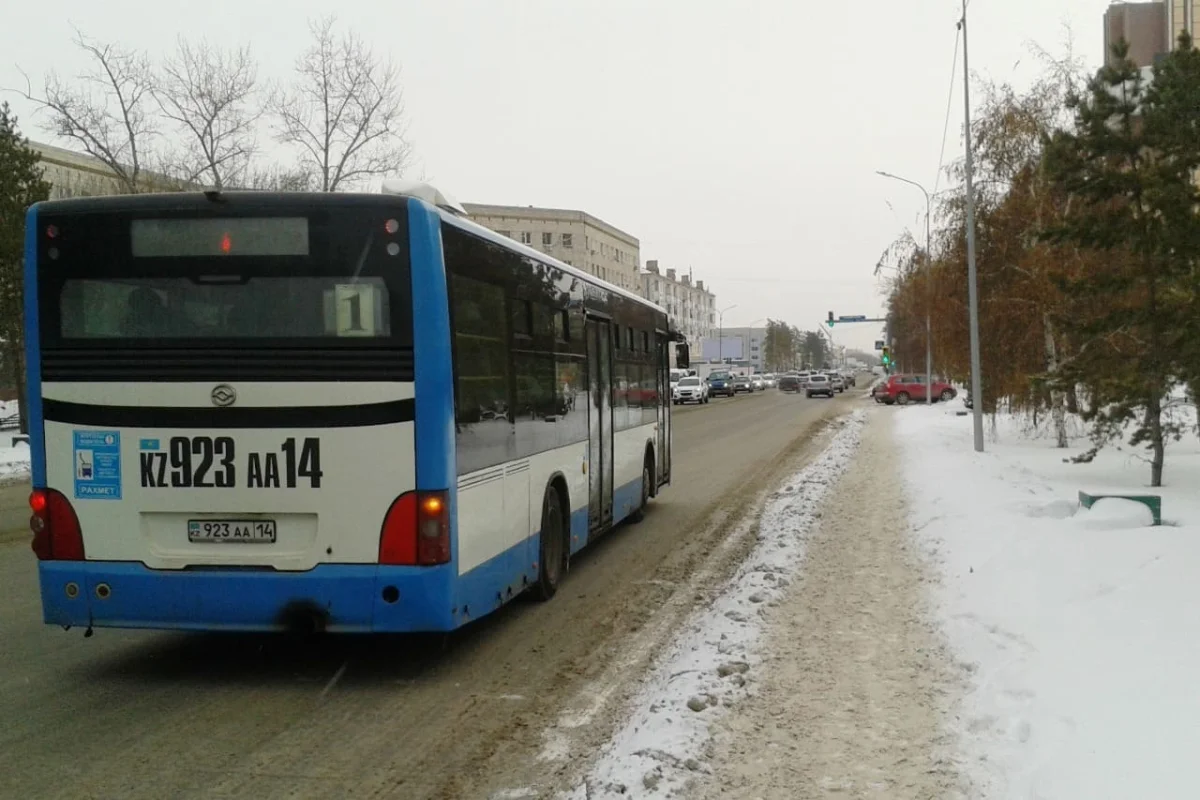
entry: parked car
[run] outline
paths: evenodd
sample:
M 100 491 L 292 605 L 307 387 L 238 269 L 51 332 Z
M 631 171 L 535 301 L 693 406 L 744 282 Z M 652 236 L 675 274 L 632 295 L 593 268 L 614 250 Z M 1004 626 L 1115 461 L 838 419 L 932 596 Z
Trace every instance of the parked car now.
M 740 392 L 753 393 L 754 389 L 753 383 L 750 377 L 745 375 L 738 375 L 733 378 L 733 388 L 735 393 Z
M 694 376 L 688 376 L 680 379 L 673 390 L 672 397 L 673 403 L 677 405 L 692 402 L 699 404 L 707 403 L 709 399 L 709 387 L 707 383 Z
M 798 392 L 802 390 L 804 383 L 798 374 L 786 374 L 778 378 L 778 387 L 781 392 Z
M 733 397 L 735 393 L 734 378 L 728 371 L 716 371 L 709 374 L 706 380 L 708 387 L 710 397 L 719 396 Z
M 817 395 L 823 395 L 832 398 L 835 394 L 832 383 L 826 375 L 817 373 L 810 375 L 805 386 L 806 397 L 811 398 Z
M 894 374 L 887 379 L 883 392 L 883 402 L 889 405 L 893 404 L 904 405 L 914 401 L 923 402 L 926 396 L 925 376 L 921 374 Z M 932 384 L 932 397 L 934 402 L 941 401 L 945 402 L 954 399 L 957 395 L 956 389 L 951 385 L 935 377 Z

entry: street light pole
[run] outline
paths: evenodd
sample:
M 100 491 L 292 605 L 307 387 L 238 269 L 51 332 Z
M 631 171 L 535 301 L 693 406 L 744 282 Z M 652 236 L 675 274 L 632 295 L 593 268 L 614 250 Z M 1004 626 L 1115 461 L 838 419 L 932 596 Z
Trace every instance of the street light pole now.
M 723 355 L 723 314 L 732 309 L 737 307 L 737 304 L 733 304 L 718 311 L 719 323 L 719 363 L 724 364 Z
M 971 388 L 974 430 L 974 449 L 978 452 L 984 452 L 983 418 L 982 413 L 983 405 L 976 260 L 975 209 L 973 189 L 973 169 L 972 134 L 970 120 L 970 103 L 967 34 L 967 0 L 962 0 L 963 14 L 960 24 L 963 38 L 965 141 L 965 175 L 967 227 L 968 293 L 971 372 Z
M 925 337 L 926 341 L 926 396 L 927 406 L 932 405 L 932 344 L 931 325 L 932 281 L 931 268 L 932 264 L 931 251 L 931 195 L 920 183 L 883 171 L 876 171 L 879 175 L 906 183 L 919 189 L 925 197 L 927 207 L 926 220 L 925 255 L 926 291 Z

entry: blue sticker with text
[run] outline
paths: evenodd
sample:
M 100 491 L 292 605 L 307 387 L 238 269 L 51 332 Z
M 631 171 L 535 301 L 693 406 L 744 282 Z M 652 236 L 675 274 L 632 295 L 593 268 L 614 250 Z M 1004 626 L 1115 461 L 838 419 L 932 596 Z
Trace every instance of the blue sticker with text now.
M 74 494 L 76 499 L 101 499 L 120 500 L 122 495 L 120 439 L 120 433 L 116 431 L 77 431 L 73 431 Z

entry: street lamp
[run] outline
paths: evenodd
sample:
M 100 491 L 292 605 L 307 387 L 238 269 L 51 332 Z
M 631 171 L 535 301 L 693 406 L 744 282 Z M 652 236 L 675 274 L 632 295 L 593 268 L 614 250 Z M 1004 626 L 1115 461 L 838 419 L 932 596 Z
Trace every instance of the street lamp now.
M 883 171 L 877 171 L 878 175 L 914 186 L 920 190 L 925 197 L 927 206 L 926 221 L 925 260 L 926 284 L 926 310 L 925 327 L 926 349 L 926 395 L 927 405 L 932 405 L 932 347 L 931 324 L 932 277 L 931 272 L 931 238 L 930 234 L 931 216 L 931 194 L 918 182 Z M 877 275 L 879 268 L 877 264 L 876 271 Z
M 718 311 L 719 325 L 719 362 L 724 365 L 723 354 L 723 317 L 724 313 L 737 307 L 737 304 L 733 304 Z

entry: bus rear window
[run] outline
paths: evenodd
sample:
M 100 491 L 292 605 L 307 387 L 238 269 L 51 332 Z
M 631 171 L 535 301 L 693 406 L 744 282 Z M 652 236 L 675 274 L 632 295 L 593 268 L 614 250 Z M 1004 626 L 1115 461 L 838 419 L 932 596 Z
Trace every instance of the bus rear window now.
M 250 339 L 321 339 L 391 337 L 391 298 L 383 277 L 365 276 L 355 280 L 348 277 L 313 275 L 110 278 L 97 279 L 69 278 L 62 283 L 59 306 L 60 337 L 71 340 Z

